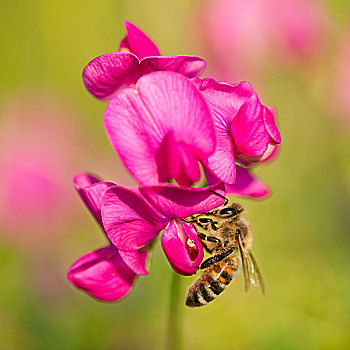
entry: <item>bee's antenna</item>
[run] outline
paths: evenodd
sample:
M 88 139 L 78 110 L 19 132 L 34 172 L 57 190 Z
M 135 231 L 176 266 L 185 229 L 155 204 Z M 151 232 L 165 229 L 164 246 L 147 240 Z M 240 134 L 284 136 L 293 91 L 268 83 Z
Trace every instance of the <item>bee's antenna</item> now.
M 229 202 L 228 198 L 227 198 L 224 196 L 212 190 L 209 191 L 224 199 L 225 200 L 224 205 L 225 205 Z

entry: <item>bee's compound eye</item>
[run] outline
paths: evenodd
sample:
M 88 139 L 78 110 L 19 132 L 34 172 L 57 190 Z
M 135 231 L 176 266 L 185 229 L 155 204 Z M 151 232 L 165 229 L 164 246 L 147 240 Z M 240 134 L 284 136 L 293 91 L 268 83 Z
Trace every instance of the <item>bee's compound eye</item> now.
M 233 208 L 225 208 L 220 211 L 220 215 L 227 217 L 232 217 L 237 215 L 237 211 Z

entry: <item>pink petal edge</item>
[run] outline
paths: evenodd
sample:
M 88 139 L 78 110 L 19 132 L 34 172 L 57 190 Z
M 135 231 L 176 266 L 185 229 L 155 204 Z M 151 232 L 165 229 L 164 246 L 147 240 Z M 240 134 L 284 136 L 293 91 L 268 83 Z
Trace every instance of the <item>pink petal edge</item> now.
M 109 182 L 102 182 L 97 178 L 91 175 L 84 173 L 80 173 L 75 175 L 73 179 L 73 183 L 74 187 L 85 204 L 91 213 L 98 223 L 102 226 L 101 212 L 101 208 L 102 200 L 104 194 L 107 189 L 116 185 Z
M 127 266 L 121 258 L 116 248 L 112 246 L 108 246 L 86 254 L 78 259 L 69 269 L 67 278 L 75 287 L 84 291 L 88 294 L 102 301 L 118 301 L 127 295 L 130 291 L 136 276 Z
M 115 53 L 110 53 L 97 57 L 90 61 L 83 71 L 83 80 L 86 87 L 89 92 L 98 99 L 107 100 L 120 88 L 127 86 L 136 82 L 140 75 L 139 66 L 139 60 L 134 54 L 125 52 L 119 52 Z
M 146 57 L 140 61 L 140 67 L 142 74 L 146 74 L 155 71 L 161 71 L 163 70 L 176 72 L 184 75 L 189 78 L 200 76 L 204 71 L 206 67 L 206 61 L 196 56 L 158 56 L 156 57 Z
M 144 57 L 153 56 L 162 56 L 157 46 L 142 30 L 132 23 L 128 21 L 124 20 L 123 22 L 127 33 L 123 39 L 120 44 L 120 50 L 127 50 L 132 53 L 136 55 L 141 61 Z

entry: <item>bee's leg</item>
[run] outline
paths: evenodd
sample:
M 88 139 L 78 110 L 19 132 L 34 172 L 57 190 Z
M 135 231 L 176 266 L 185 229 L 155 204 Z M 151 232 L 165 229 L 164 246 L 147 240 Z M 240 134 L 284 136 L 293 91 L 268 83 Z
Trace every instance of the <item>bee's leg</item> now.
M 207 259 L 203 262 L 201 264 L 199 267 L 199 269 L 204 269 L 222 260 L 234 252 L 235 248 L 235 246 L 227 251 L 216 255 L 212 257 Z
M 197 228 L 194 226 L 195 229 L 198 235 L 198 236 L 201 240 L 205 240 L 210 242 L 219 243 L 221 242 L 220 239 L 217 238 L 212 236 L 209 236 L 201 232 L 198 232 Z M 188 223 L 190 223 L 194 222 L 200 226 L 201 227 L 205 229 L 207 228 L 197 222 L 198 221 L 194 220 L 189 222 L 185 221 Z M 211 252 L 205 245 L 206 250 L 211 253 Z M 211 219 L 212 225 L 215 225 L 214 224 Z M 215 228 L 216 231 L 216 227 L 214 226 Z
M 205 234 L 201 232 L 197 232 L 198 235 L 200 239 L 205 240 L 210 242 L 219 243 L 221 242 L 220 239 L 217 238 L 212 236 L 205 235 Z
M 207 230 L 210 224 L 212 230 L 216 231 L 217 229 L 216 225 L 217 223 L 218 222 L 214 222 L 212 219 L 206 218 L 202 218 L 196 219 L 198 218 L 193 218 L 190 222 L 195 224 L 204 229 Z

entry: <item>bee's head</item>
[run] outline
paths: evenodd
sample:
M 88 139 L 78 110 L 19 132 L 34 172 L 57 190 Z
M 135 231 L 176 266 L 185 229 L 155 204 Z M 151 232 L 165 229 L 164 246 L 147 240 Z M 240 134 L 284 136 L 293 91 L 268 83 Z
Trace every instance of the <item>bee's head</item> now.
M 243 245 L 246 249 L 250 249 L 251 248 L 252 240 L 252 232 L 251 227 L 248 221 L 244 218 L 239 218 L 235 223 L 235 235 L 239 235 L 242 239 Z

